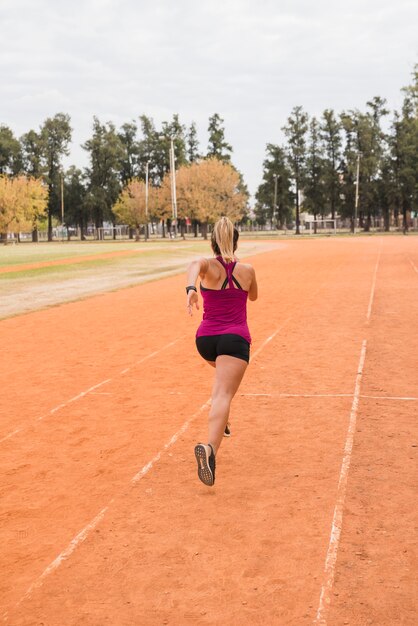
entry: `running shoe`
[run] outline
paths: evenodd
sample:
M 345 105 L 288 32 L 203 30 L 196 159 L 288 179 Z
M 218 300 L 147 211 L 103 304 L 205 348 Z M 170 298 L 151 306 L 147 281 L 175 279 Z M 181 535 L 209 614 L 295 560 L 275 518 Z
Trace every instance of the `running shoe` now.
M 206 445 L 200 444 L 195 445 L 195 455 L 198 466 L 198 477 L 206 486 L 213 486 L 215 481 L 215 466 L 216 468 L 215 456 L 211 444 Z M 210 449 L 210 453 L 209 455 L 208 449 Z
M 231 436 L 230 425 L 228 422 L 225 428 L 224 435 L 225 437 L 229 437 Z

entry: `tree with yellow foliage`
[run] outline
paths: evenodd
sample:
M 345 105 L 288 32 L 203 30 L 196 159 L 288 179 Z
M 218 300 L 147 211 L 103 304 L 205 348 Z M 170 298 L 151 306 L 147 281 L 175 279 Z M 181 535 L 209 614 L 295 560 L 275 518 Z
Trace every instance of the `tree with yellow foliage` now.
M 39 219 L 46 214 L 48 199 L 48 190 L 42 180 L 28 177 L 22 175 L 16 177 L 0 176 L 0 231 L 2 241 L 7 242 L 7 234 L 11 232 L 31 231 L 35 228 Z
M 158 199 L 158 192 L 156 188 L 149 186 L 148 193 L 148 216 L 146 213 L 146 186 L 144 181 L 139 179 L 133 179 L 125 186 L 113 208 L 113 212 L 120 223 L 126 224 L 135 229 L 136 233 L 136 240 L 139 240 L 141 226 L 148 224 L 150 217 L 155 214 L 156 206 Z
M 177 206 L 178 219 L 183 220 L 187 217 L 198 220 L 201 224 L 204 237 L 207 237 L 207 225 L 215 222 L 223 215 L 228 217 L 234 222 L 239 221 L 244 213 L 249 196 L 241 188 L 240 175 L 230 163 L 223 162 L 216 158 L 209 158 L 180 167 L 176 174 Z M 171 180 L 168 173 L 164 178 L 161 188 L 159 217 L 163 219 L 171 214 Z

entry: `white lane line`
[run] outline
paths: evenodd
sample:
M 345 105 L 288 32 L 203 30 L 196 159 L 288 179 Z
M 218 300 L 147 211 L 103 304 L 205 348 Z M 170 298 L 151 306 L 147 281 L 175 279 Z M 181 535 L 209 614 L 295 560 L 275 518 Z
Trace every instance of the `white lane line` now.
M 330 398 L 353 397 L 353 393 L 345 394 L 295 394 L 279 393 L 275 394 L 269 393 L 243 393 L 238 395 L 242 397 L 269 397 L 292 398 Z M 378 396 L 370 395 L 360 394 L 359 398 L 373 399 L 397 401 L 418 401 L 418 397 L 391 396 L 377 395 Z
M 161 457 L 178 439 L 187 429 L 197 416 L 207 408 L 210 406 L 210 399 L 208 399 L 182 426 L 171 438 L 157 454 L 138 472 L 134 475 L 130 482 L 133 485 L 137 484 L 143 477 L 153 466 L 157 462 L 159 461 Z
M 418 269 L 415 265 L 413 261 L 408 257 L 409 260 L 411 265 L 417 274 L 418 274 Z
M 42 587 L 44 580 L 60 566 L 63 561 L 68 559 L 78 546 L 85 541 L 88 536 L 97 526 L 103 519 L 106 513 L 114 502 L 116 498 L 112 498 L 109 502 L 69 543 L 67 547 L 50 563 L 42 573 L 30 586 L 25 593 L 19 600 L 14 608 L 18 608 L 20 604 L 26 600 L 32 595 L 33 591 Z M 209 399 L 192 415 L 149 462 L 140 469 L 130 480 L 131 485 L 134 486 L 150 471 L 155 463 L 158 462 L 163 455 L 178 439 L 183 434 L 198 415 L 210 405 Z M 8 614 L 3 614 L 4 621 L 8 620 Z
M 24 595 L 19 600 L 15 606 L 18 607 L 24 601 L 30 597 L 33 591 L 41 587 L 45 578 L 60 566 L 62 562 L 70 557 L 71 555 L 80 544 L 85 541 L 91 531 L 95 529 L 96 527 L 104 517 L 109 507 L 113 502 L 113 498 L 107 506 L 102 509 L 95 517 L 92 521 L 87 524 L 72 540 L 68 545 L 44 571 L 34 583 L 32 583 Z
M 267 393 L 244 393 L 239 395 L 243 397 L 270 397 L 293 398 L 331 398 L 348 397 L 352 397 L 354 393 L 338 394 L 297 394 L 279 393 L 275 394 Z
M 253 359 L 263 350 L 265 346 L 273 340 L 276 336 L 287 324 L 292 318 L 288 317 L 276 330 L 273 334 L 269 336 L 253 354 L 251 354 L 251 359 Z
M 389 400 L 396 401 L 418 401 L 418 397 L 412 397 L 390 396 L 380 396 L 364 395 L 359 396 L 362 398 L 371 399 Z
M 63 561 L 69 558 L 78 546 L 83 543 L 92 530 L 94 530 L 104 517 L 109 508 L 113 503 L 115 499 L 111 499 L 107 506 L 105 507 L 72 539 L 68 545 L 44 571 L 34 583 L 32 583 L 26 592 L 20 599 L 16 605 L 16 608 L 25 600 L 29 598 L 34 590 L 41 587 L 45 578 L 60 566 Z M 203 410 L 209 406 L 209 401 L 207 401 L 192 415 L 153 458 L 134 475 L 130 482 L 133 485 L 137 484 L 152 468 L 155 463 L 160 460 L 161 456 L 168 450 L 187 429 L 191 423 Z
M 325 562 L 324 578 L 321 591 L 318 609 L 314 623 L 322 626 L 326 626 L 327 622 L 326 617 L 326 611 L 330 604 L 330 596 L 334 581 L 335 569 L 341 532 L 349 469 L 350 466 L 359 401 L 361 382 L 367 347 L 367 339 L 363 340 L 357 373 L 353 400 L 350 414 L 349 425 L 345 445 L 337 492 L 336 506 L 335 505 L 329 544 Z
M 151 353 L 140 359 L 135 362 L 134 366 L 129 367 L 116 374 L 113 378 L 109 378 L 102 381 L 79 393 L 65 402 L 58 405 L 46 413 L 35 419 L 35 421 L 40 421 L 54 414 L 63 408 L 89 394 L 97 395 L 99 394 L 93 394 L 94 391 L 113 380 L 116 376 L 125 374 L 134 367 L 150 359 L 177 343 L 184 336 L 182 336 L 167 344 L 158 350 Z M 30 425 L 25 426 L 14 430 L 10 432 L 2 438 L 0 439 L 0 443 L 5 441 L 26 430 Z
M 108 509 L 114 501 L 114 497 L 91 521 L 72 539 L 68 545 L 31 585 L 15 606 L 17 608 L 24 600 L 28 598 L 35 589 L 39 589 L 42 585 L 47 576 L 58 568 L 60 564 L 72 554 L 78 545 L 85 541 L 90 532 L 95 528 L 104 517 Z M 211 400 L 210 397 L 181 427 L 160 450 L 155 456 L 134 475 L 130 481 L 130 485 L 134 486 L 144 477 L 161 458 L 166 451 L 170 448 L 187 429 L 194 419 L 206 408 L 210 406 Z M 262 349 L 266 345 L 275 337 L 284 324 L 271 335 L 267 338 L 256 352 L 257 355 Z M 6 612 L 3 616 L 5 621 L 9 620 Z
M 369 323 L 370 322 L 371 314 L 373 303 L 375 292 L 376 281 L 377 277 L 377 273 L 380 260 L 382 243 L 380 242 L 378 255 L 375 267 L 372 284 L 368 307 L 366 318 L 367 323 Z

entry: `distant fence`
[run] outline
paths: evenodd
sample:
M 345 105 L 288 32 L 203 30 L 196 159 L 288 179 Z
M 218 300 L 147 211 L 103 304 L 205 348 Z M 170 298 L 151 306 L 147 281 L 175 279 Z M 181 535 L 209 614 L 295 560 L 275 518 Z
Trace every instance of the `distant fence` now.
M 126 225 L 116 225 L 97 228 L 93 226 L 86 227 L 82 232 L 80 228 L 72 227 L 55 227 L 52 232 L 52 241 L 58 241 L 79 240 L 84 239 L 94 241 L 106 241 L 135 239 L 136 231 Z M 295 232 L 296 226 L 294 222 L 288 223 L 279 229 L 269 224 L 260 225 L 254 221 L 238 225 L 239 232 L 256 233 L 268 235 L 278 235 L 291 234 Z M 349 219 L 337 219 L 330 225 L 325 223 L 332 220 L 317 220 L 316 234 L 326 233 L 333 234 L 349 233 L 351 229 L 351 223 Z M 173 227 L 169 230 L 160 223 L 149 223 L 148 228 L 148 237 L 152 239 L 164 237 L 169 238 L 175 237 Z M 3 243 L 33 242 L 32 232 L 21 232 L 19 233 L 8 233 L 7 239 Z M 189 225 L 183 228 L 183 233 L 177 230 L 177 238 L 184 234 L 189 238 L 194 235 L 200 237 L 204 235 L 203 228 L 199 226 L 195 227 Z M 371 217 L 369 232 L 385 232 L 385 226 L 383 218 L 375 218 Z M 308 221 L 300 223 L 300 234 L 312 234 L 315 230 L 312 223 Z M 418 231 L 418 217 L 412 217 L 408 222 L 408 231 Z M 403 222 L 400 218 L 398 224 L 391 223 L 389 232 L 403 232 Z M 39 230 L 37 234 L 38 242 L 48 242 L 48 232 L 44 230 Z M 361 224 L 357 219 L 356 232 L 365 232 L 365 223 Z M 141 239 L 145 237 L 144 226 L 140 230 Z M 210 235 L 212 227 L 209 225 L 206 232 Z M 325 222 L 321 226 L 320 222 Z

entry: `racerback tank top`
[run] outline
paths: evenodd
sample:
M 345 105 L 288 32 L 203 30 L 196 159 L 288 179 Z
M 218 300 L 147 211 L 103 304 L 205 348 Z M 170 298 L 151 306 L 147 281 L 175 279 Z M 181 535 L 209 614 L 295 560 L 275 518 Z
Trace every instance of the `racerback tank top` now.
M 242 289 L 233 275 L 236 262 L 225 263 L 221 256 L 215 257 L 224 268 L 226 272 L 226 278 L 221 289 L 208 289 L 200 286 L 201 293 L 203 301 L 203 318 L 201 323 L 197 330 L 196 336 L 210 336 L 222 334 L 236 334 L 241 336 L 251 344 L 251 338 L 247 322 L 247 315 L 246 308 L 248 296 L 248 292 Z

